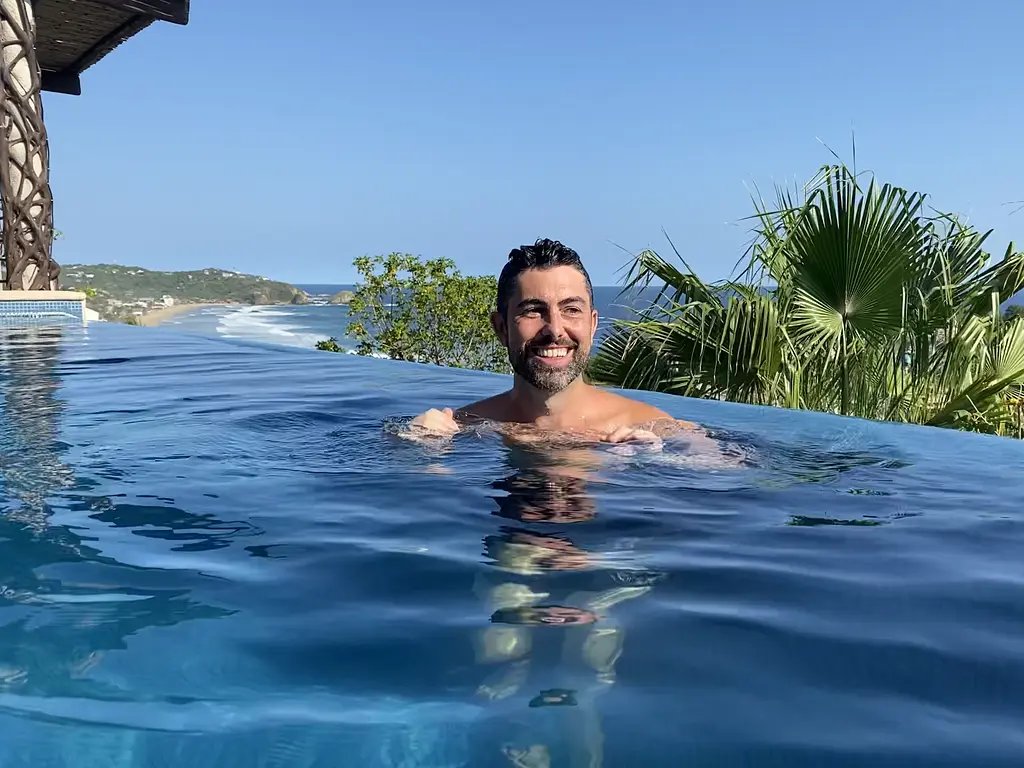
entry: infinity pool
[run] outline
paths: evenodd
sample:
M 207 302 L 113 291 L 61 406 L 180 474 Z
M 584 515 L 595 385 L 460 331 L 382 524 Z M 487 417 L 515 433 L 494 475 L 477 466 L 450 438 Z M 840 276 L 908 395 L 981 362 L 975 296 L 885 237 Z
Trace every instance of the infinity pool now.
M 449 445 L 419 445 L 393 436 L 395 422 L 433 405 L 458 404 L 499 390 L 507 381 L 493 375 L 179 335 L 165 330 L 96 324 L 85 330 L 4 331 L 0 346 L 0 766 L 460 767 L 465 766 L 1020 766 L 1024 760 L 1024 442 L 713 402 L 639 395 L 678 416 L 702 422 L 748 465 L 715 471 L 678 454 L 514 449 L 488 436 L 462 436 Z

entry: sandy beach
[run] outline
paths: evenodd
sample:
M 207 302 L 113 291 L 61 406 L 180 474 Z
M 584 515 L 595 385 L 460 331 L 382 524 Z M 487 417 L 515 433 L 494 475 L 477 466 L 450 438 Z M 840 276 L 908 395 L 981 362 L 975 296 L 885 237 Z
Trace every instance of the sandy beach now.
M 146 313 L 138 318 L 139 324 L 145 326 L 156 326 L 180 314 L 197 309 L 208 307 L 227 307 L 232 305 L 225 303 L 193 303 L 189 304 L 177 304 L 152 310 Z

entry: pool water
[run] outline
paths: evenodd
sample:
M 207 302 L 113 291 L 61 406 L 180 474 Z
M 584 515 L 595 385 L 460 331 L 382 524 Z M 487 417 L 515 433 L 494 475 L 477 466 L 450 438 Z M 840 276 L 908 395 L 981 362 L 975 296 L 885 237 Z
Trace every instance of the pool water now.
M 738 469 L 711 469 L 682 455 L 512 447 L 489 435 L 464 435 L 449 443 L 416 444 L 393 435 L 395 423 L 430 406 L 456 405 L 500 390 L 507 380 L 493 375 L 199 337 L 164 330 L 97 324 L 85 329 L 3 330 L 0 349 L 0 766 L 259 766 L 1020 766 L 1024 760 L 1024 489 L 1019 478 L 1024 444 L 1013 440 L 646 394 L 637 396 L 709 427 L 728 449 L 748 457 Z

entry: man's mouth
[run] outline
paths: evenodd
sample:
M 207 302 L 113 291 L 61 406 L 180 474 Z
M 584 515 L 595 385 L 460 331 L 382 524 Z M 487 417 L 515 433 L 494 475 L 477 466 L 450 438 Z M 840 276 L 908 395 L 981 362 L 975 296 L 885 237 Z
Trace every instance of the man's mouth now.
M 546 347 L 542 348 L 534 348 L 534 353 L 538 356 L 546 358 L 561 358 L 567 356 L 571 351 L 571 349 L 566 347 Z
M 540 360 L 544 366 L 551 368 L 563 368 L 571 365 L 574 358 L 574 354 L 575 347 L 567 346 L 546 346 L 530 348 L 532 356 Z

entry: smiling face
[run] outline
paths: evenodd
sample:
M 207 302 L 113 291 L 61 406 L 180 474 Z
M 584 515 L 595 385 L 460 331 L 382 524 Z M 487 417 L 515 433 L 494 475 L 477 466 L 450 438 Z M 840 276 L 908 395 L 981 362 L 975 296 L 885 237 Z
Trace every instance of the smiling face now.
M 505 317 L 497 313 L 492 318 L 495 330 L 508 351 L 513 370 L 528 383 L 544 392 L 555 393 L 564 389 L 580 376 L 586 367 L 597 326 L 598 316 L 591 303 L 587 282 L 582 273 L 570 266 L 556 266 L 548 268 L 530 268 L 519 274 Z

